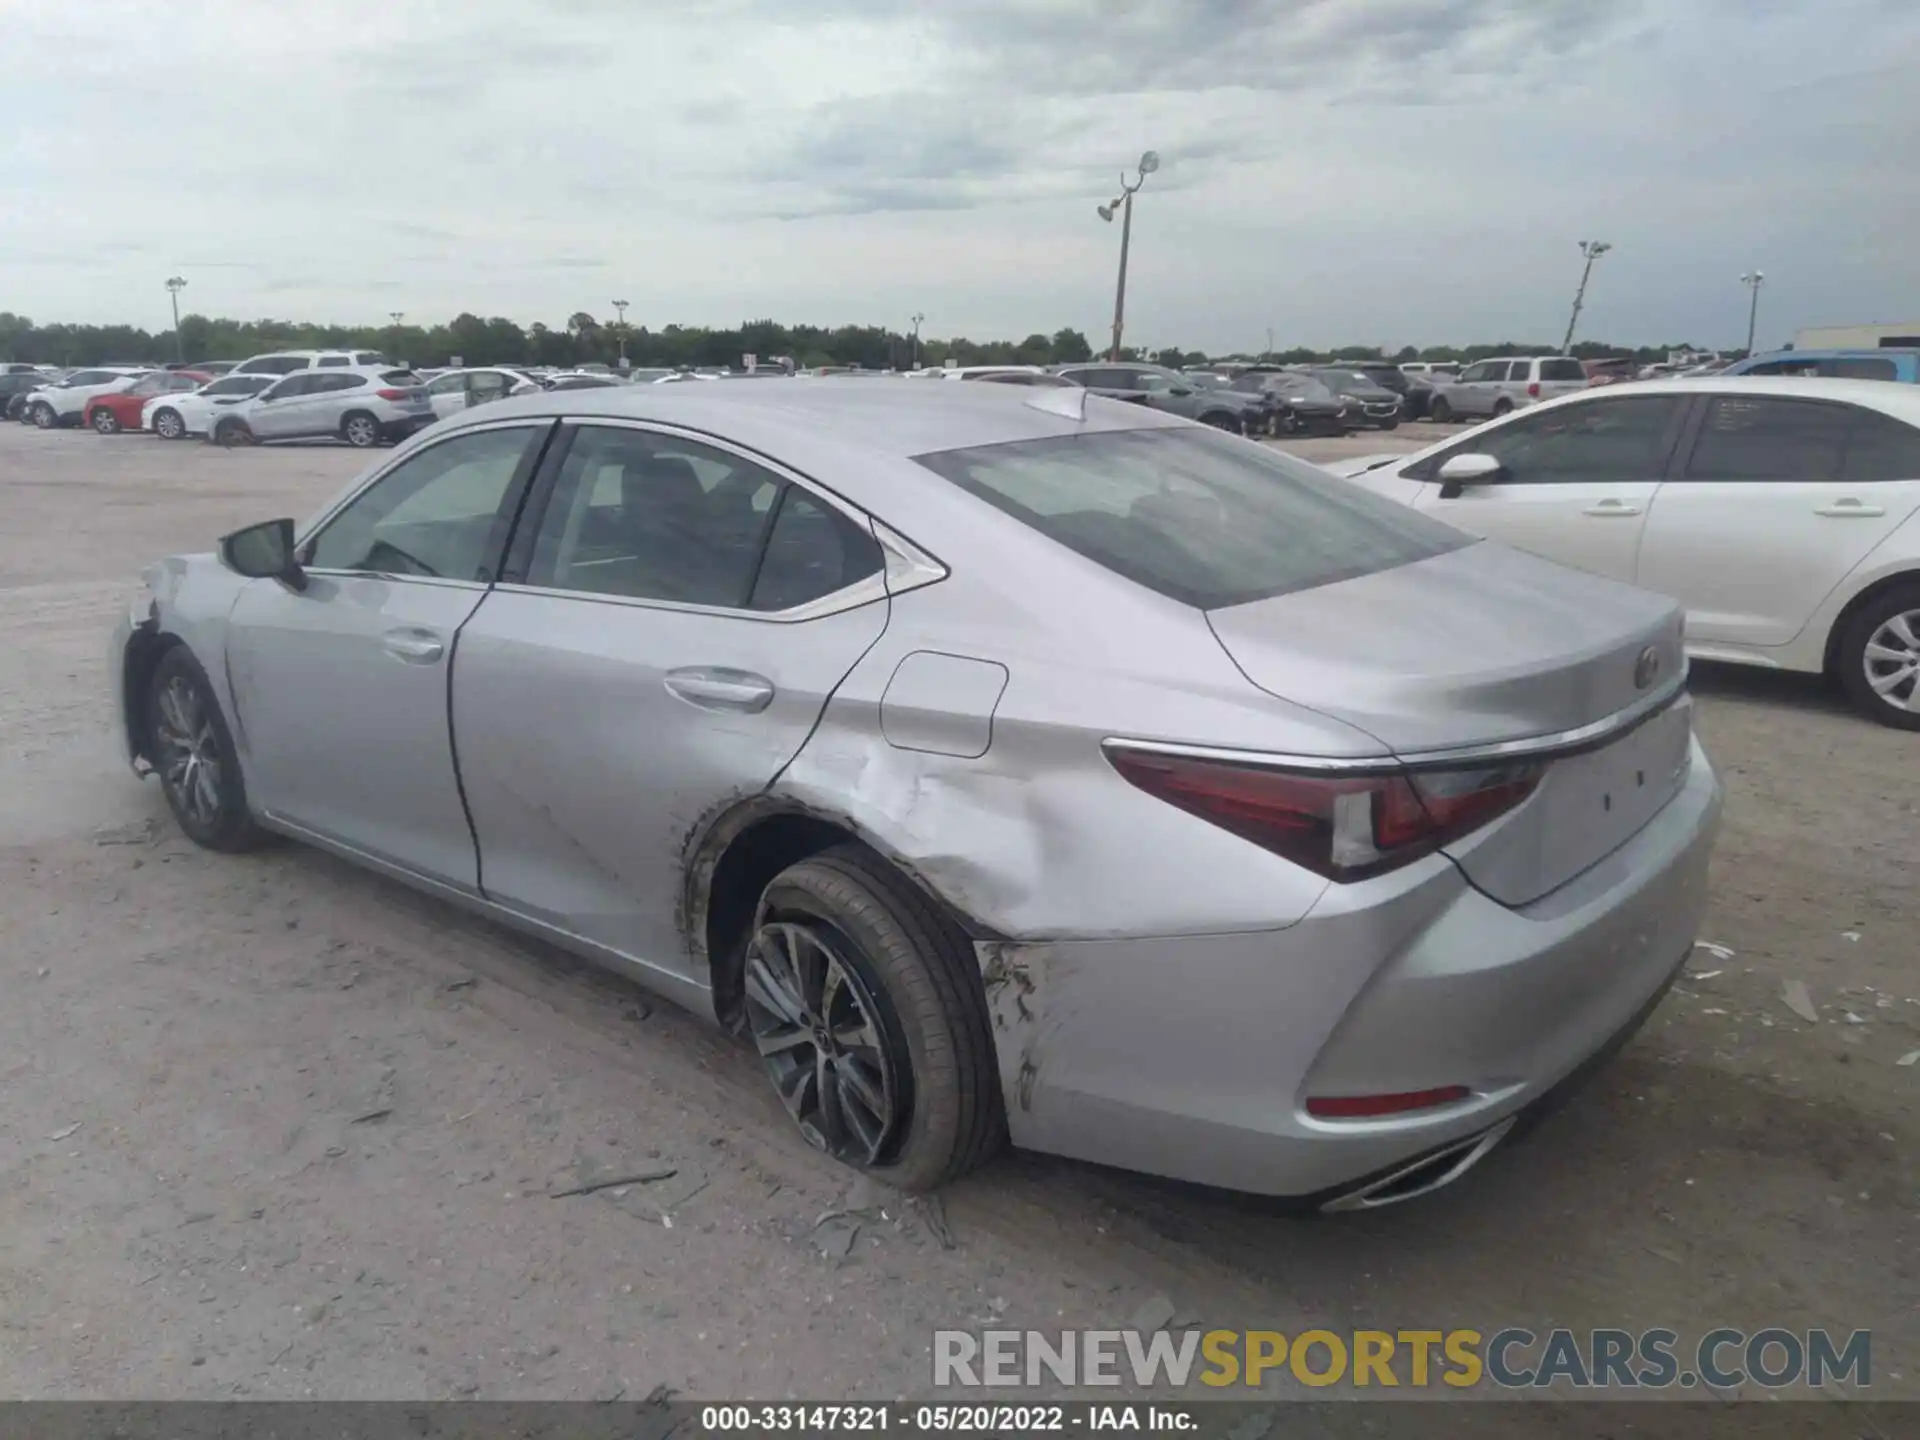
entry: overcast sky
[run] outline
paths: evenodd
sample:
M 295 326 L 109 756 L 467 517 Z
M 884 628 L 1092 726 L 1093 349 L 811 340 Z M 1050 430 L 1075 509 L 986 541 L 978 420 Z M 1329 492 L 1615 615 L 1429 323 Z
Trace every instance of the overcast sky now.
M 1622 342 L 1742 343 L 1747 314 L 1740 272 L 1763 267 L 1762 344 L 1807 324 L 1920 319 L 1920 0 L 764 0 L 192 0 L 0 1 L 0 308 L 52 320 L 168 324 L 166 276 L 187 277 L 187 309 L 242 317 L 429 322 L 466 310 L 553 323 L 630 299 L 629 323 L 861 322 L 994 339 L 1073 325 L 1099 340 L 1110 323 L 1119 231 L 1094 213 L 1143 148 L 1163 156 L 1135 211 L 1127 340 L 1215 350 L 1303 344 L 1559 340 L 1587 237 L 1615 244 L 1596 269 L 1580 334 Z

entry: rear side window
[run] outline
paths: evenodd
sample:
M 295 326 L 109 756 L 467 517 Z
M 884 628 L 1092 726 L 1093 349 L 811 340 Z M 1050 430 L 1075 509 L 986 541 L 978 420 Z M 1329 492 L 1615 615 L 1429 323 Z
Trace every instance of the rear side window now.
M 1864 482 L 1920 479 L 1920 430 L 1877 412 L 1856 409 L 1845 449 L 1842 476 L 1845 481 Z
M 316 378 L 315 389 L 325 392 L 334 392 L 345 391 L 364 387 L 368 383 L 365 376 L 350 374 L 336 374 Z
M 1891 381 L 1898 379 L 1898 370 L 1893 360 L 1874 357 L 1848 357 L 1823 360 L 1818 364 L 1818 374 L 1829 377 L 1883 380 Z
M 880 570 L 883 557 L 872 532 L 803 490 L 790 486 L 782 494 L 750 600 L 752 610 L 775 611 L 791 609 L 840 590 Z
M 385 371 L 380 377 L 384 384 L 413 386 L 421 383 L 420 377 L 413 371 L 401 369 Z
M 1587 377 L 1585 369 L 1577 359 L 1548 359 L 1540 362 L 1540 380 L 1545 381 L 1585 381 Z
M 1203 428 L 1101 432 L 932 453 L 916 457 L 918 463 L 1092 562 L 1165 596 L 1204 609 L 1224 607 L 1391 569 L 1474 543 L 1462 533 L 1290 457 Z
M 316 362 L 319 367 L 345 367 L 348 363 L 348 356 L 323 356 Z
M 1830 481 L 1838 475 L 1850 421 L 1849 407 L 1795 400 L 1717 396 L 1711 400 L 1687 466 L 1687 479 L 1699 481 Z

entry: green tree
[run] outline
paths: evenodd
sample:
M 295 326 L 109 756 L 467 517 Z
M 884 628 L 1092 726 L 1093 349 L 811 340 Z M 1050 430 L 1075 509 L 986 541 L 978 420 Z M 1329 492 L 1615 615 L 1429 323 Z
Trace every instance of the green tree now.
M 1054 363 L 1082 363 L 1090 360 L 1094 357 L 1090 343 L 1084 334 L 1073 328 L 1061 328 L 1052 336 L 1051 346 Z

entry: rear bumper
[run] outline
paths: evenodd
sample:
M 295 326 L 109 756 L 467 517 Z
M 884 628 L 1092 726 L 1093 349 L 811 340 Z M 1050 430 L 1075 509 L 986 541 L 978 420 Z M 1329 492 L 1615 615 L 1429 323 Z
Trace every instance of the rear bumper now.
M 1012 1138 L 1024 1147 L 1235 1190 L 1290 1197 L 1328 1195 L 1495 1126 L 1535 1104 L 1637 1026 L 1688 955 L 1705 905 L 1707 865 L 1721 805 L 1720 784 L 1699 749 L 1685 788 L 1630 841 L 1537 903 L 1510 910 L 1473 889 L 1452 862 L 1438 857 L 1368 883 L 1332 888 L 1306 920 L 1286 930 L 1213 936 L 998 946 L 984 957 Z M 1468 1100 L 1410 1116 L 1336 1123 L 1307 1115 L 1306 1097 L 1410 1092 L 1458 1083 L 1472 1087 Z

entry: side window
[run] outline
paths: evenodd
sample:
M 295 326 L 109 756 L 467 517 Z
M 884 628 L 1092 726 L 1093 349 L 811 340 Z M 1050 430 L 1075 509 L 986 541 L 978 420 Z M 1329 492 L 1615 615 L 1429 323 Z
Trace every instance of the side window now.
M 1568 359 L 1548 359 L 1540 362 L 1540 377 L 1542 381 L 1577 381 L 1584 382 L 1587 377 L 1585 369 L 1578 360 Z
M 1818 362 L 1817 371 L 1821 376 L 1894 381 L 1898 378 L 1897 368 L 1893 360 L 1874 357 L 1847 357 L 1830 359 Z
M 475 403 L 499 398 L 507 394 L 513 383 L 510 377 L 501 372 L 482 372 L 472 376 L 471 392 Z
M 1846 445 L 1841 476 L 1844 481 L 1865 483 L 1877 481 L 1920 480 L 1920 430 L 1878 412 L 1855 410 Z
M 1838 476 L 1850 418 L 1849 407 L 1796 400 L 1718 396 L 1712 398 L 1687 465 L 1686 478 L 1695 481 L 1831 481 Z
M 281 401 L 300 396 L 310 392 L 312 377 L 305 375 L 296 375 L 279 381 L 263 392 L 260 397 L 262 401 Z
M 634 429 L 588 426 L 578 430 L 546 503 L 535 538 L 526 583 L 555 589 L 739 609 L 748 603 L 763 536 L 784 481 L 752 462 L 698 442 Z
M 1423 469 L 1420 479 L 1434 479 L 1440 465 L 1453 454 L 1484 453 L 1498 459 L 1508 472 L 1505 484 L 1559 484 L 1658 479 L 1686 399 L 1678 396 L 1638 396 L 1566 406 L 1531 415 L 1455 447 Z
M 1785 375 L 1804 376 L 1817 374 L 1818 362 L 1807 360 L 1782 359 L 1756 364 L 1741 373 L 1751 375 L 1781 376 Z
M 429 382 L 426 388 L 431 395 L 457 394 L 465 390 L 467 377 L 462 371 L 440 376 Z
M 470 433 L 417 452 L 356 497 L 310 543 L 307 564 L 316 569 L 484 581 L 507 524 L 507 499 L 520 463 L 543 427 L 518 426 Z
M 801 488 L 789 486 L 783 492 L 749 604 L 758 611 L 780 611 L 802 605 L 840 590 L 880 570 L 884 558 L 871 531 Z
M 339 392 L 363 388 L 368 384 L 365 376 L 351 374 L 316 375 L 312 383 L 315 390 L 321 392 Z
M 1493 378 L 1493 366 L 1485 361 L 1469 365 L 1459 376 L 1461 382 L 1475 382 L 1488 380 Z
M 345 367 L 349 362 L 349 356 L 323 356 L 316 361 L 318 367 Z

